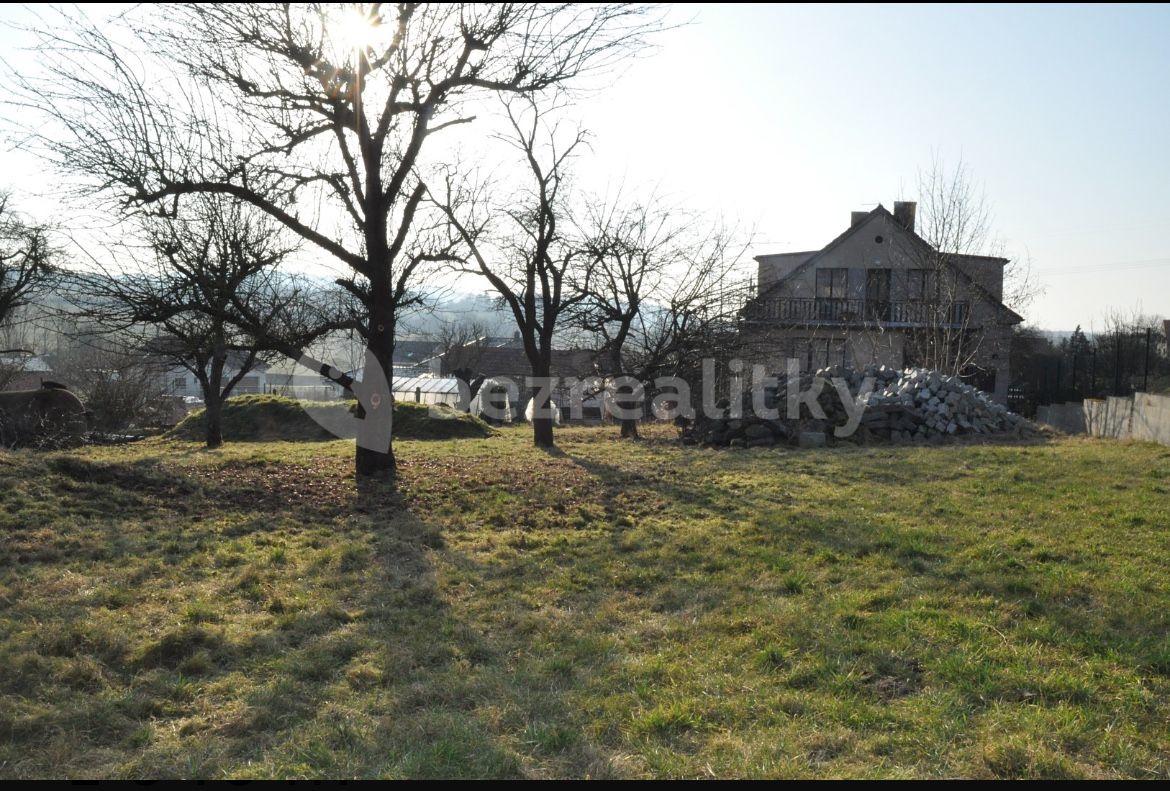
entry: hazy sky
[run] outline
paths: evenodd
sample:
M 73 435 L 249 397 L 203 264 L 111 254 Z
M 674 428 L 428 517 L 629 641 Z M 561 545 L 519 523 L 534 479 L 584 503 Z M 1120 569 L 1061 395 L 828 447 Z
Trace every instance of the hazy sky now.
M 690 23 L 661 36 L 659 49 L 628 68 L 613 88 L 581 100 L 578 112 L 596 136 L 587 178 L 594 183 L 655 184 L 678 201 L 757 228 L 759 243 L 753 253 L 818 248 L 843 230 L 851 210 L 913 198 L 916 174 L 935 154 L 952 163 L 961 157 L 984 188 L 994 211 L 995 227 L 1013 256 L 1028 255 L 1045 291 L 1025 312 L 1029 322 L 1052 330 L 1093 325 L 1109 307 L 1170 315 L 1170 7 L 1089 7 L 755 6 L 690 6 L 674 10 L 675 19 Z M 0 184 L 19 194 L 34 190 L 44 177 L 35 165 L 6 152 L 0 154 Z M 21 37 L 0 30 L 0 49 L 9 57 Z M 0 18 L 17 19 L 25 12 L 7 7 Z

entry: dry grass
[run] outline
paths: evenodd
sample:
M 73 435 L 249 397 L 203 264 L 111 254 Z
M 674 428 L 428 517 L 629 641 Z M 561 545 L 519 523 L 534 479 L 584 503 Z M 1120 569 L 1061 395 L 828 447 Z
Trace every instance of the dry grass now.
M 637 444 L 617 442 L 615 429 L 566 429 L 557 454 L 534 452 L 523 428 L 484 440 L 401 442 L 401 493 L 355 489 L 348 443 L 248 443 L 209 453 L 188 442 L 160 441 L 67 453 L 0 454 L 0 773 L 6 776 L 197 777 L 641 776 L 1164 777 L 1170 772 L 1170 582 L 1170 448 L 1072 440 L 1039 445 L 811 451 L 713 451 L 679 447 L 661 435 Z

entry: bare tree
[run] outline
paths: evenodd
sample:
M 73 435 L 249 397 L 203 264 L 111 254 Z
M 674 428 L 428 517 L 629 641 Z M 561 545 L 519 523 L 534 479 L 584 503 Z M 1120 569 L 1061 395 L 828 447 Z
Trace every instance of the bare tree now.
M 472 121 L 471 103 L 490 94 L 532 95 L 562 87 L 584 72 L 605 68 L 634 51 L 659 24 L 657 12 L 635 5 L 511 4 L 243 4 L 174 5 L 134 29 L 143 51 L 159 54 L 148 68 L 182 67 L 186 80 L 164 91 L 141 75 L 148 69 L 89 24 L 43 30 L 40 57 L 49 67 L 45 81 L 20 76 L 21 102 L 56 124 L 55 133 L 33 135 L 58 164 L 114 192 L 129 207 L 173 207 L 182 195 L 216 192 L 252 204 L 343 264 L 348 273 L 341 281 L 363 305 L 368 372 L 361 384 L 324 364 L 319 371 L 355 392 L 366 415 L 358 435 L 357 474 L 393 476 L 389 379 L 399 309 L 417 300 L 417 276 L 426 267 L 453 259 L 453 246 L 443 224 L 430 222 L 423 200 L 427 142 L 443 130 Z M 328 210 L 311 217 L 314 203 Z M 376 365 L 384 376 L 368 375 Z
M 570 162 L 587 137 L 582 129 L 564 133 L 555 123 L 549 124 L 545 113 L 532 101 L 506 103 L 509 131 L 502 138 L 519 153 L 525 164 L 528 187 L 494 206 L 479 192 L 464 190 L 449 175 L 444 195 L 434 197 L 468 249 L 470 262 L 463 270 L 484 276 L 513 315 L 534 380 L 551 377 L 553 343 L 560 319 L 587 293 L 574 283 L 586 282 L 589 257 L 580 240 L 573 236 L 569 216 L 568 178 Z M 534 442 L 539 447 L 552 447 L 554 419 L 549 412 L 550 388 L 533 387 L 531 397 L 536 399 L 533 422 Z
M 56 253 L 49 243 L 47 227 L 32 222 L 16 213 L 9 205 L 9 196 L 0 192 L 0 328 L 6 327 L 20 309 L 29 303 L 50 281 L 55 271 L 54 260 Z
M 603 371 L 612 378 L 632 378 L 646 384 L 663 375 L 695 374 L 702 356 L 716 353 L 717 338 L 728 339 L 739 301 L 722 299 L 733 278 L 732 273 L 744 246 L 736 243 L 734 233 L 717 223 L 709 229 L 695 216 L 661 204 L 656 195 L 641 201 L 594 201 L 587 211 L 583 231 L 590 260 L 590 278 L 579 285 L 582 295 L 574 311 L 574 322 L 597 339 Z M 638 437 L 637 420 L 623 419 L 621 437 Z M 616 397 L 634 399 L 633 387 L 623 385 Z
M 137 331 L 139 354 L 156 375 L 176 367 L 187 370 L 199 384 L 206 411 L 206 445 L 211 448 L 222 446 L 222 406 L 233 390 L 259 363 L 270 361 L 278 351 L 273 344 L 302 348 L 325 332 L 344 327 L 344 321 L 321 314 L 320 299 L 306 299 L 305 287 L 278 273 L 278 267 L 293 250 L 282 242 L 279 227 L 261 213 L 240 203 L 205 195 L 199 200 L 189 201 L 179 216 L 144 218 L 142 231 L 151 259 L 134 272 L 111 271 L 98 264 L 93 271 L 74 276 L 73 298 L 87 316 L 118 332 Z M 122 261 L 135 254 L 129 245 L 121 245 L 114 256 Z M 141 342 L 142 331 L 155 333 Z
M 1127 309 L 1111 308 L 1100 320 L 1099 329 L 1094 327 L 1090 347 L 1094 362 L 1092 374 L 1101 384 L 1093 383 L 1099 393 L 1123 395 L 1138 391 L 1154 391 L 1166 387 L 1170 373 L 1170 349 L 1163 331 L 1165 317 L 1143 312 L 1140 308 Z
M 476 321 L 443 321 L 436 336 L 436 345 L 444 361 L 444 367 L 457 377 L 470 385 L 479 373 L 477 369 L 484 352 L 488 331 L 483 323 Z
M 47 228 L 20 215 L 11 208 L 8 195 L 0 192 L 0 390 L 24 374 L 26 361 L 35 354 L 26 323 L 20 318 L 34 307 L 31 303 L 49 286 L 56 273 L 55 258 L 57 253 L 50 245 Z
M 993 237 L 990 207 L 962 161 L 950 170 L 937 157 L 928 169 L 919 172 L 917 215 L 912 233 L 897 238 L 896 251 L 908 261 L 906 300 L 901 314 L 892 316 L 889 302 L 867 293 L 865 319 L 880 331 L 891 321 L 905 326 L 906 357 L 916 365 L 959 376 L 986 369 L 988 359 L 1009 354 L 1013 326 L 1021 320 L 1012 309 L 1019 310 L 1036 295 L 1026 261 L 1012 262 L 1002 255 L 1002 244 Z

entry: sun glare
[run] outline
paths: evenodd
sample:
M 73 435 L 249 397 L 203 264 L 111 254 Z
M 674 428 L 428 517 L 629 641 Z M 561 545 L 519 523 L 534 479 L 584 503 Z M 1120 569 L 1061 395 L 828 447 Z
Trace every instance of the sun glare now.
M 350 6 L 334 15 L 330 22 L 330 34 L 338 54 L 342 59 L 347 60 L 357 52 L 367 49 L 374 45 L 377 41 L 380 30 L 380 19 L 375 15 L 369 14 L 360 7 Z

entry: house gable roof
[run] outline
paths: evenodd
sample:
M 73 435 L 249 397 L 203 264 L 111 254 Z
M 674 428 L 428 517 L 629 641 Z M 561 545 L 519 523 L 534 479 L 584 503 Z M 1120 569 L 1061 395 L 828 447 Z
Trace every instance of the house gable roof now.
M 893 225 L 894 231 L 909 239 L 912 244 L 921 245 L 933 251 L 933 247 L 914 231 L 905 227 L 882 204 L 878 204 L 863 220 L 853 223 L 847 229 L 832 240 L 823 248 L 804 261 L 757 296 L 757 301 L 777 290 L 800 273 L 805 271 L 858 232 L 876 218 L 885 218 Z M 1006 306 L 998 297 L 974 280 L 967 272 L 944 257 L 947 266 L 988 301 L 1006 313 L 1011 324 L 1018 324 L 1024 321 L 1023 317 Z M 953 257 L 959 259 L 996 261 L 1007 263 L 1008 259 L 1000 257 L 965 254 L 958 254 Z M 766 256 L 756 256 L 757 260 Z

